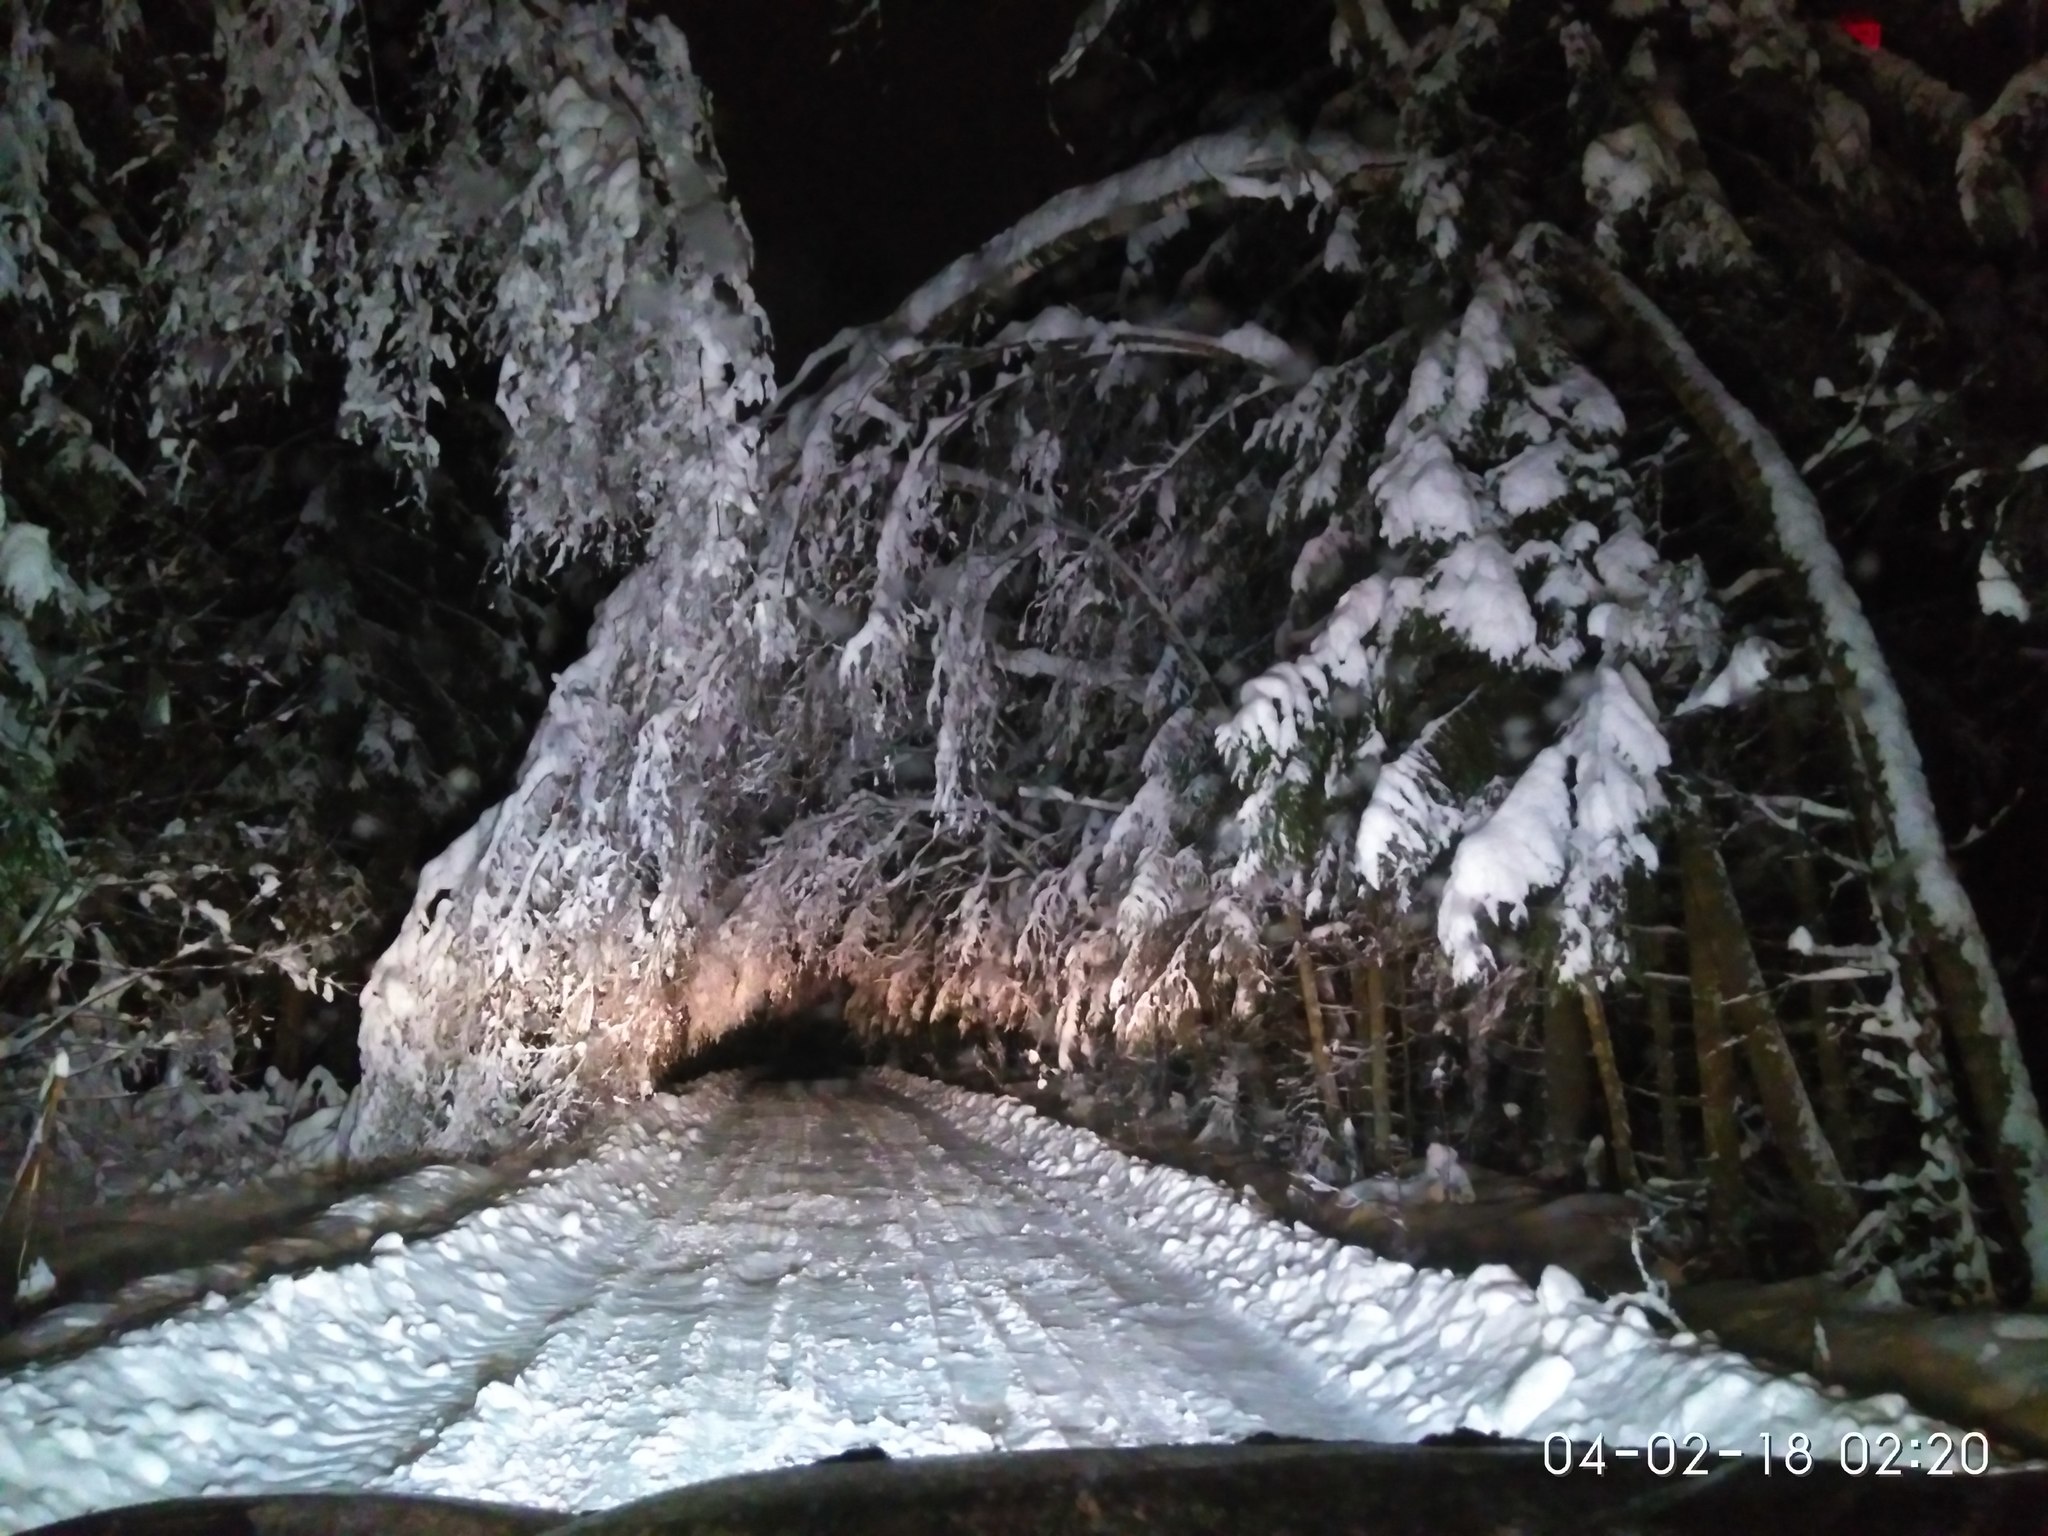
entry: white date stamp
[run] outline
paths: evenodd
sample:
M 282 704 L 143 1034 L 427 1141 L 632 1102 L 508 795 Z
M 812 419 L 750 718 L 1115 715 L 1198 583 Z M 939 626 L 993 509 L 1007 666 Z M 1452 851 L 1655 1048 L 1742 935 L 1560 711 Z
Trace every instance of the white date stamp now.
M 1704 1477 L 1723 1463 L 1757 1457 L 1765 1476 L 1806 1477 L 1818 1467 L 1833 1467 L 1850 1476 L 1902 1476 L 1914 1473 L 1931 1476 L 1976 1476 L 1988 1472 L 1993 1462 L 1987 1436 L 1975 1431 L 1957 1435 L 1935 1430 L 1924 1437 L 1882 1432 L 1847 1431 L 1821 1446 L 1808 1434 L 1763 1432 L 1749 1445 L 1716 1445 L 1704 1433 L 1653 1433 L 1642 1446 L 1610 1446 L 1603 1435 L 1582 1443 L 1560 1433 L 1543 1439 L 1543 1465 L 1552 1476 L 1601 1475 L 1624 1463 L 1640 1463 L 1651 1475 L 1661 1477 Z

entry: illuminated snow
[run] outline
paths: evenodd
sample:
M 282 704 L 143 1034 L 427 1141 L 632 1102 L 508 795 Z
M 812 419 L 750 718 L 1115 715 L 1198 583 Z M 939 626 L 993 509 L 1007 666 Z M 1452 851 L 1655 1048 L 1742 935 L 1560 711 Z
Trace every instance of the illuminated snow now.
M 519 1191 L 435 1237 L 386 1233 L 365 1261 L 273 1280 L 232 1303 L 218 1299 L 78 1357 L 0 1379 L 0 1530 L 152 1498 L 206 1492 L 396 1489 L 590 1510 L 712 1475 L 802 1462 L 868 1443 L 894 1454 L 1228 1440 L 1256 1430 L 1404 1441 L 1463 1425 L 1539 1437 L 1554 1431 L 1630 1444 L 1678 1424 L 1726 1445 L 1799 1430 L 1826 1444 L 1849 1428 L 1928 1432 L 1898 1398 L 1846 1401 L 1689 1338 L 1661 1338 L 1634 1308 L 1607 1309 L 1554 1269 L 1533 1290 L 1500 1267 L 1461 1277 L 1380 1260 L 1270 1219 L 1233 1191 L 1179 1171 L 1139 1163 L 1024 1107 L 890 1073 L 862 1086 L 796 1085 L 741 1094 L 731 1078 L 621 1112 L 582 1160 L 536 1175 Z

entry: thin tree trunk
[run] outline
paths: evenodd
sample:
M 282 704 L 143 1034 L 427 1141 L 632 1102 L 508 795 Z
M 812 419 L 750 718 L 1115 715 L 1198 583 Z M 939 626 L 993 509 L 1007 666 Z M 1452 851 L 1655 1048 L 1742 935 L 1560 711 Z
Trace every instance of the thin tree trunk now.
M 1666 1177 L 1684 1177 L 1687 1163 L 1679 1097 L 1677 1051 L 1668 984 L 1661 973 L 1666 951 L 1662 933 L 1644 932 L 1636 936 L 1636 964 L 1643 986 L 1655 1057 L 1660 1145 Z
M 1620 1182 L 1624 1188 L 1633 1188 L 1641 1181 L 1634 1156 L 1633 1142 L 1624 1087 L 1620 1076 L 1601 994 L 1591 982 L 1582 982 L 1579 988 L 1592 1050 L 1607 1108 L 1611 1145 Z
M 1827 530 L 1816 498 L 1774 436 L 1724 389 L 1669 318 L 1635 285 L 1582 246 L 1559 235 L 1569 270 L 1645 353 L 1731 475 L 1782 556 L 1801 573 L 1837 705 L 1861 768 L 1858 801 L 1867 841 L 1883 867 L 1900 873 L 1898 899 L 1923 952 L 1993 1164 L 1999 1197 L 2027 1259 L 2032 1298 L 2048 1304 L 2048 1134 L 2019 1049 L 2015 1025 L 1972 904 L 1953 869 L 1902 697 Z
M 1820 1105 L 1823 1125 L 1838 1154 L 1853 1161 L 1854 1133 L 1848 1060 L 1832 1014 L 1836 996 L 1851 996 L 1850 990 L 1827 983 L 1808 983 L 1803 990 L 1802 1011 L 1810 1025 L 1820 1080 Z M 1829 929 L 1826 908 L 1812 852 L 1801 848 L 1790 856 L 1790 880 L 1797 915 L 1811 938 L 1824 942 Z M 1778 710 L 1772 723 L 1773 741 L 1781 762 L 1781 771 L 1796 775 L 1803 740 L 1810 736 L 1814 726 L 1803 710 Z
M 1543 1149 L 1546 1168 L 1562 1171 L 1571 1169 L 1579 1159 L 1591 1106 L 1590 1060 L 1585 1018 L 1568 988 L 1554 981 L 1547 987 L 1543 1017 L 1544 1113 Z
M 1740 1133 L 1735 1113 L 1736 1069 L 1725 1027 L 1720 974 L 1709 935 L 1711 922 L 1699 883 L 1689 878 L 1681 880 L 1691 984 L 1692 1029 L 1699 1076 L 1708 1185 L 1710 1241 L 1724 1262 L 1741 1258 L 1736 1229 L 1743 1203 Z
M 1387 1164 L 1393 1148 L 1393 1072 L 1386 1056 L 1386 973 L 1378 961 L 1356 961 L 1349 970 L 1352 981 L 1352 1006 L 1358 1015 L 1358 1036 L 1366 1045 L 1366 1104 L 1361 1109 L 1356 1094 L 1352 1097 L 1352 1123 L 1358 1130 L 1358 1145 L 1380 1168 Z
M 28 1132 L 28 1145 L 0 1204 L 0 1233 L 19 1237 L 13 1274 L 7 1295 L 11 1299 L 25 1275 L 34 1234 L 35 1218 L 41 1180 L 55 1132 L 55 1124 L 68 1076 L 53 1068 L 36 1102 L 34 1118 Z
M 1306 938 L 1296 941 L 1295 954 L 1299 987 L 1306 1023 L 1312 1064 L 1327 1123 L 1333 1135 L 1340 1135 L 1343 1121 L 1341 1104 L 1327 1046 L 1322 1009 L 1317 983 L 1317 970 Z
M 1827 1258 L 1837 1253 L 1859 1219 L 1856 1204 L 1843 1179 L 1837 1158 L 1816 1116 L 1764 984 L 1721 854 L 1697 823 L 1689 820 L 1680 831 L 1683 878 L 1695 893 L 1701 925 L 1698 937 L 1719 978 L 1721 1003 L 1734 1034 L 1741 1038 L 1772 1138 L 1789 1169 L 1803 1207 Z
M 1463 1149 L 1474 1160 L 1483 1164 L 1491 1153 L 1492 1114 L 1492 1052 L 1488 1029 L 1483 1014 L 1467 1017 L 1465 1032 L 1468 1116 L 1463 1138 Z
M 1343 1006 L 1335 968 L 1316 967 L 1316 990 L 1326 1027 L 1326 1050 L 1338 1042 L 1355 1040 L 1360 1030 L 1351 1010 Z M 1356 1177 L 1360 1170 L 1364 1144 L 1356 1120 L 1357 1091 L 1355 1083 L 1348 1082 L 1336 1071 L 1334 1055 L 1331 1062 L 1333 1087 L 1338 1103 L 1335 1128 L 1347 1155 L 1348 1177 Z
M 1832 1012 L 1838 989 L 1826 982 L 1807 985 L 1805 1002 L 1811 1025 L 1820 1080 L 1821 1115 L 1831 1143 L 1846 1157 L 1855 1143 L 1848 1061 Z M 1791 883 L 1800 915 L 1810 935 L 1821 941 L 1826 933 L 1817 875 L 1811 856 L 1802 852 L 1791 860 Z
M 1401 1100 L 1400 1122 L 1402 1137 L 1396 1148 L 1397 1156 L 1405 1156 L 1412 1149 L 1415 1120 L 1413 1089 L 1413 1032 L 1406 1027 L 1406 1001 L 1411 974 L 1408 970 L 1398 969 L 1389 977 L 1388 998 L 1390 1054 L 1397 1049 Z
M 1388 1049 L 1388 1017 L 1385 992 L 1385 977 L 1382 962 L 1375 960 L 1358 966 L 1354 972 L 1354 994 L 1359 1000 L 1363 1017 L 1363 1029 L 1368 1051 L 1371 1117 L 1370 1145 L 1375 1164 L 1383 1168 L 1391 1164 L 1392 1112 Z
M 281 974 L 275 978 L 276 1013 L 270 1060 L 283 1078 L 296 1082 L 305 1070 L 305 1031 L 307 995 L 288 977 Z

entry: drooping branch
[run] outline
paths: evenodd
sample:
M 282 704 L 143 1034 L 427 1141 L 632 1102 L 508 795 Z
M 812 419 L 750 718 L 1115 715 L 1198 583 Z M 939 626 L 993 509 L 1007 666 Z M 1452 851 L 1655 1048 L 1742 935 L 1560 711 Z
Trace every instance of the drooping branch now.
M 1408 159 L 1403 153 L 1369 149 L 1343 134 L 1316 133 L 1305 140 L 1283 125 L 1203 137 L 1095 184 L 1059 194 L 1010 229 L 945 268 L 909 296 L 888 320 L 862 331 L 843 333 L 807 359 L 781 395 L 785 402 L 811 392 L 812 376 L 853 359 L 853 376 L 864 377 L 871 362 L 907 340 L 949 333 L 976 309 L 988 305 L 1072 252 L 1124 237 L 1160 219 L 1229 200 L 1286 199 L 1362 177 L 1393 182 Z
M 1973 234 L 1990 245 L 2024 238 L 2032 212 L 2026 182 L 2013 162 L 2011 140 L 2048 113 L 2048 60 L 2038 60 L 2010 77 L 1992 107 L 1980 114 L 1965 95 L 1909 59 L 1885 49 L 1860 47 L 1828 27 L 1815 27 L 1811 33 L 1837 74 L 1899 119 L 1928 135 L 1937 148 L 1954 157 L 1961 215 Z
M 1936 134 L 1940 142 L 1952 150 L 1957 147 L 1974 114 L 1968 97 L 1904 56 L 1882 47 L 1871 48 L 1854 42 L 1833 27 L 1815 27 L 1810 34 L 1825 62 L 1853 83 L 1864 83 L 1875 97 L 1904 118 Z
M 1150 608 L 1167 636 L 1194 674 L 1217 700 L 1226 701 L 1227 696 L 1209 668 L 1201 653 L 1174 617 L 1170 606 L 1123 557 L 1094 531 L 1063 518 L 1054 518 L 1053 524 L 1088 548 L 1121 577 L 1135 595 Z
M 1992 106 L 1969 123 L 1962 135 L 1956 168 L 1963 217 L 1974 235 L 1988 245 L 2007 245 L 2029 237 L 2034 207 L 2026 182 L 2014 165 L 2014 154 L 2029 140 L 2048 138 L 2048 59 L 2041 59 L 2010 77 Z
M 1310 188 L 1316 179 L 1335 185 L 1367 172 L 1396 173 L 1406 162 L 1405 154 L 1369 150 L 1344 134 L 1318 133 L 1305 140 L 1283 126 L 1198 138 L 1167 154 L 1104 181 L 1058 195 L 1014 227 L 944 269 L 912 294 L 896 311 L 894 327 L 915 337 L 949 330 L 976 307 L 1015 289 L 1069 252 L 1127 236 L 1153 221 L 1225 200 L 1291 198 Z

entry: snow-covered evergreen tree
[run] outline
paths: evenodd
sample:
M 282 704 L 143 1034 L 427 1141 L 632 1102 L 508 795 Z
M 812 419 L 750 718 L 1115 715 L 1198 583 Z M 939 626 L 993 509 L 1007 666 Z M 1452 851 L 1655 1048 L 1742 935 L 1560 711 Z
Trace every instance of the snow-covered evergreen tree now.
M 1620 413 L 1611 396 L 1548 336 L 1545 300 L 1495 265 L 1486 271 L 1458 322 L 1425 338 L 1357 512 L 1357 539 L 1383 549 L 1382 568 L 1343 592 L 1311 646 L 1250 681 L 1222 742 L 1246 787 L 1247 860 L 1309 883 L 1309 910 L 1334 903 L 1342 873 L 1406 906 L 1434 875 L 1438 938 L 1457 978 L 1471 980 L 1491 963 L 1483 929 L 1504 912 L 1521 917 L 1536 894 L 1556 891 L 1563 938 L 1556 965 L 1566 979 L 1619 968 L 1618 905 L 1630 871 L 1657 863 L 1649 822 L 1664 802 L 1659 776 L 1670 760 L 1649 678 L 1666 679 L 1674 704 L 1719 652 L 1718 624 L 1698 564 L 1663 562 L 1646 538 L 1631 480 L 1619 459 Z M 1543 717 L 1560 722 L 1554 743 L 1536 741 Z
M 1967 558 L 1963 623 L 2027 621 L 2041 556 L 2023 516 L 2038 498 L 2043 451 L 2001 403 L 2039 371 L 2018 346 L 1987 382 L 1957 358 L 1971 298 L 2021 304 L 2025 285 L 1996 264 L 2032 236 L 2025 170 L 2042 122 L 2037 66 L 1982 103 L 1783 4 L 1114 0 L 1084 12 L 1059 81 L 1135 56 L 1159 83 L 1114 176 L 1062 195 L 813 358 L 771 403 L 765 327 L 684 40 L 608 0 L 532 9 L 443 0 L 386 101 L 348 6 L 246 0 L 216 28 L 217 131 L 156 163 L 174 195 L 144 254 L 55 250 L 48 189 L 97 183 L 29 23 L 15 57 L 3 299 L 41 317 L 37 431 L 87 469 L 101 434 L 58 363 L 78 326 L 101 348 L 147 324 L 150 477 L 92 460 L 126 494 L 191 497 L 236 415 L 286 391 L 329 391 L 338 428 L 424 508 L 446 505 L 452 387 L 485 375 L 503 428 L 504 556 L 523 571 L 599 558 L 626 572 L 553 695 L 512 790 L 424 870 L 411 913 L 367 990 L 352 1152 L 480 1145 L 568 1126 L 598 1095 L 641 1091 L 678 1052 L 834 986 L 870 1033 L 999 1032 L 1105 1081 L 1146 1051 L 1182 1057 L 1211 1134 L 1263 1137 L 1333 1170 L 1359 1160 L 1343 1126 L 1371 1076 L 1376 1144 L 1393 1157 L 1387 1039 L 1428 1000 L 1432 1033 L 1398 1062 L 1443 1137 L 1497 1132 L 1492 1039 L 1542 1029 L 1565 1076 L 1597 1063 L 1617 1172 L 1633 1176 L 1628 1079 L 1674 1051 L 1668 975 L 1642 959 L 1684 909 L 1691 985 L 1682 1012 L 1697 1051 L 1708 1206 L 1743 1190 L 1734 1095 L 1753 1095 L 1825 1246 L 1864 1268 L 1914 1222 L 1941 1226 L 1957 1291 L 1982 1291 L 1986 1231 L 2015 1238 L 2038 1289 L 2048 1270 L 2048 1151 L 1997 974 L 1947 852 L 1896 679 L 1830 535 L 1845 516 L 1887 514 L 1924 456 L 1947 465 L 1934 506 Z M 427 795 L 447 774 L 416 709 L 365 697 L 355 750 Z M 1859 1035 L 1788 1029 L 1755 979 L 1826 984 Z M 1768 873 L 1783 856 L 1833 861 L 1876 895 L 1789 894 Z M 1906 222 L 1989 278 L 1910 268 L 1881 236 Z M 1981 1181 L 1934 1123 L 1966 1101 L 1991 1166 Z M 1855 1110 L 1821 1131 L 1800 1073 Z M 1818 982 L 1800 954 L 1885 956 Z M 1666 856 L 1676 812 L 1695 851 L 1675 891 Z M 327 634 L 332 583 L 290 622 Z M 6 654 L 17 696 L 40 664 L 19 641 Z M 1928 1090 L 1887 1101 L 1901 1070 Z
M 1426 904 L 1445 981 L 1479 978 L 1534 911 L 1545 914 L 1544 971 L 1594 992 L 1627 985 L 1631 893 L 1652 889 L 1671 786 L 1704 766 L 1678 734 L 1767 687 L 1802 616 L 1794 602 L 1759 630 L 1723 618 L 1707 570 L 1740 549 L 1709 534 L 1680 440 L 1635 429 L 1585 353 L 1586 335 L 1663 334 L 1613 264 L 1689 298 L 1703 280 L 1761 293 L 1778 280 L 1663 59 L 1692 48 L 1766 100 L 1808 102 L 1800 198 L 1852 204 L 1888 190 L 1869 107 L 1821 64 L 1805 23 L 1780 10 L 1568 12 L 1542 20 L 1481 2 L 1403 14 L 1383 5 L 1340 6 L 1317 132 L 1297 137 L 1252 100 L 1210 112 L 1211 133 L 1055 201 L 805 367 L 758 443 L 736 428 L 733 464 L 757 452 L 761 505 L 743 536 L 748 568 L 693 607 L 648 618 L 663 552 L 613 600 L 592 661 L 565 678 L 527 778 L 546 811 L 485 823 L 436 870 L 372 997 L 404 1048 L 380 1066 L 467 1137 L 513 1111 L 552 1117 L 565 1082 L 642 1077 L 677 1029 L 696 1042 L 835 980 L 875 1031 L 945 1024 L 1030 1030 L 1070 1067 L 1117 1047 L 1273 1017 L 1272 942 L 1312 923 L 1319 945 Z M 1524 181 L 1521 144 L 1486 107 L 1533 48 L 1548 52 L 1539 77 L 1567 100 L 1566 185 Z M 1189 69 L 1250 13 L 1185 30 L 1177 7 L 1134 3 L 1090 12 L 1068 66 L 1105 47 L 1157 48 Z M 621 684 L 618 634 L 649 624 L 690 656 L 691 703 Z M 616 806 L 621 783 L 642 783 L 670 818 L 626 827 L 562 807 Z M 2031 1100 L 2015 1061 L 1978 1083 L 2016 1115 L 2022 1167 Z M 591 911 L 623 912 L 632 867 L 642 916 L 616 948 L 589 942 Z M 690 753 L 646 756 L 647 718 L 690 720 Z M 1897 776 L 1879 775 L 1878 812 L 1918 826 Z M 1628 1116 L 1603 1013 L 1600 1058 L 1612 1114 Z M 517 901 L 484 901 L 487 866 L 521 870 Z M 485 992 L 441 993 L 441 976 L 494 973 Z M 432 919 L 446 889 L 459 926 Z
M 255 983 L 269 969 L 326 992 L 404 868 L 406 843 L 464 811 L 532 720 L 533 662 L 559 617 L 526 576 L 661 551 L 695 570 L 732 567 L 752 469 L 738 417 L 766 397 L 762 320 L 745 286 L 745 234 L 724 198 L 701 89 L 676 30 L 605 5 L 542 10 L 454 3 L 426 8 L 415 36 L 373 38 L 359 8 L 253 0 L 214 13 L 209 57 L 152 50 L 172 22 L 119 7 L 31 6 L 11 20 L 5 302 L 40 350 L 11 375 L 14 497 L 93 509 L 61 527 L 52 571 L 72 566 L 85 594 L 47 726 L 87 803 L 55 789 L 70 867 L 38 893 L 66 913 L 0 970 L 8 1007 L 40 988 L 48 1006 L 9 1037 L 0 1060 L 46 1051 L 83 1028 L 95 1038 L 75 1069 L 184 1071 L 136 1048 L 175 1037 L 145 1013 L 204 1015 L 208 1079 L 224 1084 L 262 1013 L 294 1013 Z M 166 735 L 184 740 L 177 816 L 152 797 Z M 81 124 L 69 103 L 111 83 L 120 110 Z M 36 522 L 9 509 L 25 593 Z M 399 1139 L 414 1138 L 443 1107 L 414 1103 Z M 262 595 L 215 617 L 209 588 Z M 106 1102 L 123 1080 L 114 1074 L 78 1102 Z M 34 656 L 11 646 L 25 690 Z

